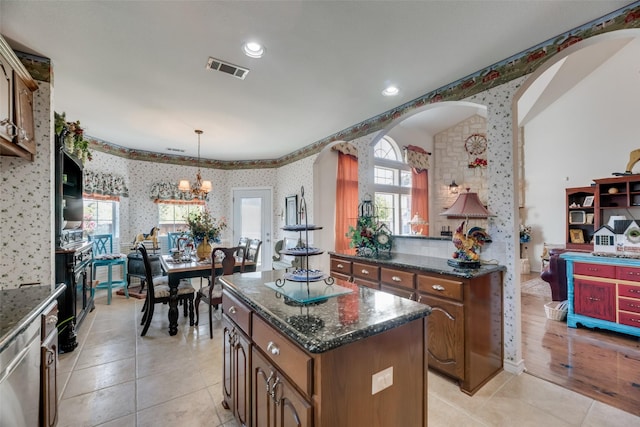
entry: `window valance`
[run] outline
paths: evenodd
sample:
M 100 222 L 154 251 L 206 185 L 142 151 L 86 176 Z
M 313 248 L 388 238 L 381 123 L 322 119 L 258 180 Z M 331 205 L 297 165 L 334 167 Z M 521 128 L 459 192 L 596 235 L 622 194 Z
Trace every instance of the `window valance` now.
M 414 169 L 419 173 L 423 171 L 429 169 L 429 156 L 432 155 L 421 147 L 412 145 L 408 145 L 404 147 L 406 156 L 406 161 L 408 165 Z
M 119 200 L 120 196 L 129 197 L 128 190 L 123 176 L 106 173 L 96 172 L 88 170 L 85 170 L 83 176 L 83 194 L 87 197 L 104 200 Z
M 358 152 L 357 147 L 356 147 L 352 144 L 348 142 L 343 142 L 334 145 L 330 148 L 334 151 L 337 151 L 347 155 L 349 155 L 357 159 L 358 157 Z
M 190 192 L 183 192 L 178 189 L 178 184 L 173 182 L 158 182 L 152 184 L 150 190 L 150 197 L 155 203 L 178 204 L 187 204 L 202 205 L 206 204 L 205 200 L 197 198 Z

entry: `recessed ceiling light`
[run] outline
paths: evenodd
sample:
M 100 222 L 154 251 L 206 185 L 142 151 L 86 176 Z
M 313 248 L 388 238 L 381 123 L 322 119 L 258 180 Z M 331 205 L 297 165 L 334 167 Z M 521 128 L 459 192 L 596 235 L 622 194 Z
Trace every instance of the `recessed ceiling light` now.
M 244 54 L 252 58 L 261 58 L 265 52 L 265 48 L 260 44 L 256 42 L 248 42 L 244 44 L 243 48 Z
M 399 89 L 395 86 L 389 86 L 383 90 L 382 93 L 385 96 L 395 96 L 399 93 Z

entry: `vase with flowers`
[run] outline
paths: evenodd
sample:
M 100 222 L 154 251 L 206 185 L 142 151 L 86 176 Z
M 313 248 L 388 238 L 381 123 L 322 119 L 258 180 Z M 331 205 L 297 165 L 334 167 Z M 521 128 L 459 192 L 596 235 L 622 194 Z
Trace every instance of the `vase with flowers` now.
M 212 250 L 210 242 L 218 243 L 222 232 L 227 226 L 225 218 L 217 219 L 211 215 L 211 212 L 206 208 L 201 211 L 194 211 L 189 213 L 186 219 L 190 234 L 196 244 L 196 251 L 199 261 L 205 261 L 210 255 Z

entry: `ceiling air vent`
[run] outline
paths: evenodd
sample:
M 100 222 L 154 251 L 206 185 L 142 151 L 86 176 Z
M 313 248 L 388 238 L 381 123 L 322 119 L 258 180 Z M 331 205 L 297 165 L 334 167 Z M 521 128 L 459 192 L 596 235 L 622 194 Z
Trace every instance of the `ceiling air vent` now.
M 206 68 L 210 70 L 214 70 L 229 74 L 239 79 L 244 80 L 249 71 L 249 69 L 238 66 L 215 58 L 209 57 Z

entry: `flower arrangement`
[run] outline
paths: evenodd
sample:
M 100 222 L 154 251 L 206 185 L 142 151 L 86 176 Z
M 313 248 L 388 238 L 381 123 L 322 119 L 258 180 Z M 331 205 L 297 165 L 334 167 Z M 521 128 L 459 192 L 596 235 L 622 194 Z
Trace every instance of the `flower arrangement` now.
M 85 161 L 91 161 L 92 159 L 91 153 L 89 149 L 89 142 L 84 139 L 84 130 L 80 125 L 80 121 L 72 122 L 67 122 L 64 112 L 60 114 L 54 111 L 55 121 L 55 134 L 63 138 L 63 142 L 67 151 L 73 154 L 84 162 Z
M 482 158 L 476 158 L 471 162 L 469 163 L 468 167 L 471 168 L 475 168 L 479 167 L 483 168 L 487 167 L 487 160 Z
M 522 224 L 520 224 L 520 242 L 522 243 L 526 243 L 530 241 L 532 231 L 531 226 L 526 226 Z
M 350 226 L 346 235 L 350 240 L 350 247 L 356 248 L 358 255 L 374 255 L 376 250 L 375 235 L 377 228 L 377 222 L 373 216 L 362 216 L 358 218 L 356 227 Z
M 194 211 L 190 212 L 186 219 L 189 231 L 194 240 L 198 242 L 203 241 L 206 236 L 209 242 L 220 242 L 221 231 L 227 228 L 226 221 L 224 217 L 219 220 L 212 216 L 209 210 L 205 208 L 203 211 Z

